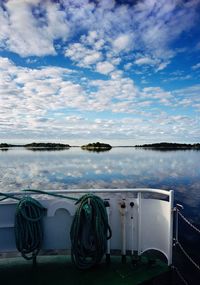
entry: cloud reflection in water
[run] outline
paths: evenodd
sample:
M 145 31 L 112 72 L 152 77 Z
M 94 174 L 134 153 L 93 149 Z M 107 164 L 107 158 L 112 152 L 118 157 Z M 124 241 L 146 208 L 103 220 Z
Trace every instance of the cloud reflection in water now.
M 38 189 L 49 189 L 104 188 L 124 188 L 147 187 L 169 189 L 174 189 L 176 194 L 176 200 L 197 210 L 200 205 L 200 152 L 194 151 L 181 151 L 159 152 L 155 151 L 130 148 L 113 148 L 110 152 L 98 153 L 85 152 L 78 148 L 72 148 L 68 150 L 60 152 L 31 152 L 21 148 L 19 149 L 13 149 L 6 152 L 0 152 L 0 186 L 2 192 L 19 191 L 28 187 Z

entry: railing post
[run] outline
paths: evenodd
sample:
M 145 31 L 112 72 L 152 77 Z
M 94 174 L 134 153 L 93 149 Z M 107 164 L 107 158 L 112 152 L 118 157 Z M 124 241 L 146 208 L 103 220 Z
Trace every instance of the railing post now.
M 131 254 L 133 258 L 134 252 L 134 202 L 130 202 L 131 212 Z
M 110 262 L 110 239 L 108 239 L 107 242 L 106 258 L 106 263 L 109 264 Z M 108 218 L 108 224 L 110 224 L 110 205 L 109 200 L 105 200 L 105 205 Z
M 138 192 L 138 255 L 141 255 L 141 192 Z
M 123 200 L 120 204 L 121 223 L 121 237 L 122 241 L 121 250 L 122 259 L 122 263 L 125 263 L 126 261 L 126 204 L 124 200 L 123 198 Z
M 176 245 L 179 241 L 178 240 L 179 230 L 178 225 L 179 227 L 179 208 L 183 209 L 183 206 L 179 204 L 176 204 L 175 210 L 176 214 L 176 216 L 175 220 L 176 218 L 175 223 L 175 239 Z
M 179 211 L 177 207 L 176 208 L 176 217 L 175 230 L 175 239 L 177 245 L 178 242 L 178 211 Z
M 169 200 L 170 208 L 170 213 L 169 228 L 170 226 L 169 231 L 169 246 L 168 261 L 168 265 L 171 265 L 172 263 L 172 257 L 173 241 L 173 223 L 174 207 L 174 191 L 172 190 L 170 190 Z

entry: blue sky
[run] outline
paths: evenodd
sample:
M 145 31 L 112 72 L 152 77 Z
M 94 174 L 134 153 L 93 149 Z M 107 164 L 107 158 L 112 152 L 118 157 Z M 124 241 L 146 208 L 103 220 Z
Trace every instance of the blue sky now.
M 35 0 L 9 0 L 0 2 L 0 141 L 18 142 L 25 141 L 59 141 L 77 144 L 99 140 L 117 144 L 127 145 L 165 141 L 182 142 L 200 142 L 200 0 L 156 0 L 120 1 L 104 0 L 100 1 L 78 0 L 43 1 Z

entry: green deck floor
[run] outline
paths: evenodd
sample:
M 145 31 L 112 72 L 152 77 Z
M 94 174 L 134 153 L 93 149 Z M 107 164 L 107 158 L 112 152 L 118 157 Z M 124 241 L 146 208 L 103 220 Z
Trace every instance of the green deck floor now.
M 64 284 L 77 285 L 101 285 L 99 284 L 108 285 L 135 285 L 140 284 L 155 277 L 168 271 L 168 266 L 163 262 L 157 259 L 153 265 L 148 264 L 147 258 L 143 257 L 137 265 L 132 265 L 130 258 L 127 258 L 126 264 L 121 264 L 121 258 L 115 257 L 111 257 L 111 262 L 108 266 L 104 261 L 94 268 L 86 271 L 77 270 L 72 263 L 69 256 L 57 255 L 55 256 L 41 256 L 37 258 L 37 264 L 36 268 L 32 268 L 32 262 L 27 261 L 20 257 L 12 258 L 0 259 L 0 280 L 2 285 L 4 284 L 8 285 L 12 284 L 29 285 L 49 285 L 53 284 L 58 285 Z

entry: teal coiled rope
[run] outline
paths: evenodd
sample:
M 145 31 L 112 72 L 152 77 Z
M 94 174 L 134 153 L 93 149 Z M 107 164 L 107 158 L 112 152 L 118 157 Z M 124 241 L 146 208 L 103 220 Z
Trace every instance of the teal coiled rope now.
M 42 222 L 42 218 L 44 214 L 45 208 L 36 200 L 28 196 L 21 199 L 17 205 L 15 217 L 15 234 L 16 246 L 18 250 L 22 255 L 25 259 L 30 260 L 35 258 L 39 252 L 42 243 L 43 237 Z
M 78 207 L 75 214 L 72 224 L 70 233 L 71 243 L 71 252 L 72 260 L 76 267 L 80 269 L 86 269 L 90 268 L 100 262 L 102 258 L 106 251 L 107 245 L 107 240 L 111 238 L 112 234 L 111 229 L 108 223 L 108 218 L 106 208 L 103 200 L 99 197 L 92 194 L 86 194 L 77 201 Z

